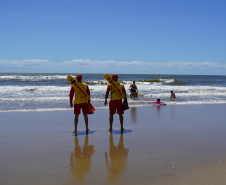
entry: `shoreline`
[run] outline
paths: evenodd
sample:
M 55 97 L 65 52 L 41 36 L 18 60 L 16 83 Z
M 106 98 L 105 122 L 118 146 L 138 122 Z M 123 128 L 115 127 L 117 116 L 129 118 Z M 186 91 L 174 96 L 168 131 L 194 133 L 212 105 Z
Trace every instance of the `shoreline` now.
M 103 109 L 95 111 L 94 115 L 89 115 L 89 125 L 90 131 L 88 135 L 85 135 L 85 126 L 82 114 L 79 118 L 78 131 L 78 137 L 73 135 L 73 109 L 66 111 L 42 111 L 20 112 L 0 112 L 1 119 L 0 130 L 0 148 L 2 155 L 0 162 L 1 167 L 0 172 L 0 183 L 5 185 L 10 184 L 75 184 L 78 182 L 85 184 L 128 184 L 132 185 L 139 184 L 151 184 L 155 185 L 162 184 L 207 184 L 204 182 L 214 182 L 215 185 L 225 184 L 224 181 L 226 154 L 225 134 L 226 128 L 224 121 L 226 117 L 224 112 L 226 108 L 226 104 L 213 105 L 179 105 L 130 107 L 130 109 L 125 111 L 124 118 L 124 126 L 125 130 L 124 134 L 120 134 L 120 127 L 118 115 L 114 115 L 113 134 L 108 133 L 109 124 L 108 122 L 109 116 L 107 107 Z M 84 171 L 81 170 L 81 164 L 85 165 Z M 76 175 L 80 168 L 80 176 Z
M 23 112 L 49 112 L 66 111 L 70 111 L 73 109 L 69 107 L 70 108 L 49 108 L 35 109 L 31 109 L 13 110 L 0 110 L 0 113 L 6 113 Z M 189 104 L 181 103 L 181 104 L 177 102 L 177 104 L 166 104 L 166 106 L 203 106 L 208 105 L 206 106 L 213 105 L 226 105 L 226 103 L 222 102 L 218 103 L 208 103 L 208 102 L 204 104 L 203 103 Z M 149 103 L 148 104 L 149 100 L 146 105 L 129 105 L 130 108 L 136 108 L 143 107 L 156 106 Z M 108 109 L 108 104 L 107 106 L 95 107 L 96 110 L 101 109 Z

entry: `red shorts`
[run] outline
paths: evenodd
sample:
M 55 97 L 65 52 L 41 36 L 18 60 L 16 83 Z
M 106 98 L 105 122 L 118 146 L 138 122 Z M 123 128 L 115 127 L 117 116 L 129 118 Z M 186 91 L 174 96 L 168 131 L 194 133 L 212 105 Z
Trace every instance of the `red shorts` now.
M 88 104 L 87 103 L 83 103 L 81 104 L 74 104 L 74 114 L 78 114 L 76 115 L 80 114 L 80 111 L 82 108 L 83 114 L 88 114 L 89 110 L 88 108 Z
M 110 114 L 115 114 L 116 112 L 116 108 L 117 110 L 117 114 L 124 114 L 124 110 L 122 108 L 122 100 L 110 100 L 109 104 L 109 108 Z

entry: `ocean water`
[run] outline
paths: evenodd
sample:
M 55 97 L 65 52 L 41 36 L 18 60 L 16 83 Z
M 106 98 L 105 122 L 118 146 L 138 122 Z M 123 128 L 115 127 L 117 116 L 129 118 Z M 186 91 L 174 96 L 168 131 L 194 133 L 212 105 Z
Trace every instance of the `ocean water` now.
M 226 104 L 226 76 L 191 75 L 163 75 L 141 74 L 119 74 L 119 81 L 123 83 L 127 92 L 129 106 L 142 106 L 151 105 L 147 102 L 154 101 L 158 98 L 165 103 L 169 105 L 171 104 L 175 105 L 186 104 Z M 67 80 L 67 75 L 71 75 L 75 77 L 76 74 L 43 74 L 35 73 L 31 74 L 13 73 L 0 73 L 0 111 L 42 111 L 67 110 L 71 109 L 69 106 L 69 93 L 71 85 Z M 83 81 L 88 84 L 91 94 L 91 103 L 97 108 L 107 108 L 104 104 L 104 99 L 108 82 L 104 79 L 104 74 L 83 74 Z M 130 100 L 129 95 L 129 87 L 135 79 L 139 93 L 139 97 L 134 100 Z M 170 98 L 170 92 L 172 89 L 176 95 L 176 99 L 172 100 Z

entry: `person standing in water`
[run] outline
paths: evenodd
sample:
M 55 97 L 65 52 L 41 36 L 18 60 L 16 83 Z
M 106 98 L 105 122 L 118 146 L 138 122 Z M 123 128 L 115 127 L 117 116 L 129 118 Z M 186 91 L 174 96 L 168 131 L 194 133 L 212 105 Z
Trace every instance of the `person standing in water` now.
M 135 81 L 132 82 L 134 83 L 130 85 L 129 89 L 131 93 L 130 95 L 131 99 L 134 98 L 134 100 L 137 96 L 138 98 L 138 91 L 137 87 L 135 83 Z
M 123 131 L 124 130 L 123 125 L 123 118 L 124 110 L 122 108 L 122 99 L 116 92 L 110 84 L 108 84 L 105 97 L 105 101 L 104 105 L 106 106 L 107 105 L 107 101 L 109 94 L 110 91 L 111 93 L 111 97 L 109 103 L 109 115 L 110 113 L 109 120 L 110 126 L 109 131 L 112 132 L 113 118 L 113 117 L 117 109 L 117 114 L 119 114 L 119 118 L 121 127 L 121 131 Z M 125 93 L 125 97 L 126 95 L 126 91 L 124 85 L 122 83 L 118 82 L 118 75 L 116 74 L 114 74 L 110 77 L 116 82 L 118 87 Z
M 88 105 L 90 102 L 90 100 L 88 100 L 88 101 L 81 96 L 79 92 L 71 86 L 70 95 L 69 93 L 70 102 L 70 106 L 73 107 L 73 98 L 75 94 L 74 103 L 74 112 L 75 116 L 74 121 L 75 130 L 74 128 L 75 134 L 76 135 L 77 135 L 77 131 L 78 119 L 80 112 L 81 108 L 82 109 L 85 123 L 86 129 L 86 131 L 87 135 L 89 130 L 88 127 L 88 118 L 87 114 L 89 113 Z M 86 83 L 82 82 L 82 76 L 81 74 L 77 74 L 76 79 L 80 86 L 90 95 L 90 91 L 88 85 Z
M 171 90 L 171 99 L 172 99 L 176 98 L 175 93 L 174 94 L 173 90 Z

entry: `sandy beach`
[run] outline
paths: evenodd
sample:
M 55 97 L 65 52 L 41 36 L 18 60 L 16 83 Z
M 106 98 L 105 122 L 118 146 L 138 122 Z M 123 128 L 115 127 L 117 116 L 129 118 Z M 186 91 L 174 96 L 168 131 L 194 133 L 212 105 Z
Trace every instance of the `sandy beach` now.
M 226 117 L 225 113 L 226 107 L 225 103 L 216 105 L 176 105 L 136 107 L 132 107 L 124 113 L 124 125 L 125 131 L 121 135 L 118 115 L 114 115 L 113 133 L 108 132 L 109 125 L 108 120 L 108 109 L 97 109 L 94 115 L 89 115 L 89 125 L 90 131 L 88 135 L 85 134 L 85 126 L 82 114 L 79 118 L 78 131 L 78 136 L 74 136 L 73 132 L 73 110 L 68 111 L 26 112 L 0 112 L 1 121 L 0 126 L 0 151 L 1 155 L 0 162 L 0 184 L 9 185 L 23 184 L 42 185 L 58 185 L 82 184 L 86 185 L 90 184 L 95 185 L 103 184 L 148 185 L 148 184 L 155 185 L 176 185 L 221 185 L 226 184 L 226 126 L 225 121 Z

